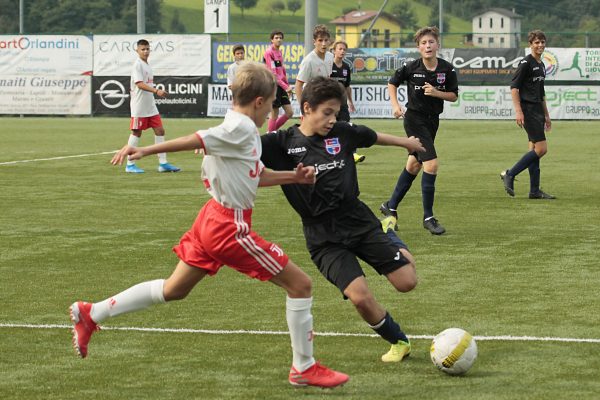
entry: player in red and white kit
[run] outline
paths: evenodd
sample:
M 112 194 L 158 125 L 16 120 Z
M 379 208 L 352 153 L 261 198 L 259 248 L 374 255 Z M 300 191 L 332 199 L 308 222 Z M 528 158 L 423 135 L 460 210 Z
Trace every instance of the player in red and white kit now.
M 73 324 L 73 344 L 80 357 L 86 357 L 91 336 L 98 328 L 98 324 L 110 317 L 147 308 L 151 305 L 184 298 L 207 275 L 215 275 L 224 264 L 253 278 L 274 283 L 287 291 L 286 315 L 292 343 L 293 361 L 288 380 L 294 386 L 334 387 L 348 382 L 348 376 L 319 364 L 313 357 L 313 338 L 311 280 L 276 244 L 268 242 L 251 229 L 251 215 L 258 186 L 269 186 L 295 183 L 315 184 L 315 167 L 299 165 L 292 171 L 275 171 L 265 168 L 261 161 L 262 147 L 257 127 L 262 126 L 272 106 L 276 83 L 274 75 L 263 65 L 256 63 L 245 63 L 238 68 L 232 88 L 234 109 L 228 111 L 222 125 L 162 143 L 140 148 L 125 146 L 112 159 L 112 164 L 120 164 L 127 158 L 135 160 L 151 154 L 198 149 L 203 149 L 202 178 L 211 198 L 202 208 L 193 226 L 173 249 L 180 260 L 171 276 L 167 280 L 162 279 L 141 283 L 98 303 L 76 302 L 71 305 L 70 313 Z
M 150 51 L 149 41 L 142 39 L 137 42 L 136 51 L 139 57 L 136 60 L 132 68 L 130 83 L 130 103 L 131 115 L 130 130 L 132 131 L 128 141 L 128 145 L 137 148 L 142 132 L 151 127 L 154 131 L 156 144 L 164 142 L 165 131 L 163 127 L 160 115 L 154 100 L 154 94 L 160 97 L 165 97 L 169 94 L 164 90 L 155 88 L 153 80 L 154 78 L 152 69 L 148 63 L 148 59 Z M 166 152 L 158 153 L 159 163 L 158 172 L 177 172 L 181 170 L 167 162 Z M 131 173 L 143 173 L 144 170 L 138 167 L 132 160 L 128 160 L 126 167 L 126 172 Z

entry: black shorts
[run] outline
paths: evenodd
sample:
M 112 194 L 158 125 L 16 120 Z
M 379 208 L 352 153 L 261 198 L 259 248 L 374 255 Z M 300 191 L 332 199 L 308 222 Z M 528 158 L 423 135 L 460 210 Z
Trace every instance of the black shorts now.
M 337 121 L 341 121 L 350 122 L 350 117 L 349 108 L 346 103 L 346 105 L 341 105 L 340 110 L 337 116 Z
M 289 97 L 287 92 L 279 86 L 277 86 L 277 91 L 275 99 L 272 106 L 274 109 L 282 107 L 283 105 L 287 105 L 291 104 Z
M 542 103 L 534 103 L 522 102 L 521 106 L 524 116 L 524 128 L 527 133 L 529 141 L 534 143 L 544 141 L 546 140 L 545 131 L 545 115 Z
M 323 276 L 343 293 L 347 286 L 357 278 L 365 275 L 357 258 L 362 260 L 371 266 L 381 275 L 386 275 L 410 263 L 399 250 L 399 245 L 391 240 L 382 230 L 380 222 L 370 209 L 364 203 L 360 203 L 350 211 L 332 218 L 328 218 L 319 223 L 311 224 L 304 224 L 303 228 L 307 246 L 313 261 Z
M 404 115 L 404 128 L 407 136 L 414 136 L 420 139 L 422 145 L 425 147 L 426 151 L 421 153 L 411 153 L 416 157 L 419 162 L 429 161 L 437 158 L 437 154 L 435 148 L 434 143 L 439 125 L 439 115 L 429 115 L 408 109 Z

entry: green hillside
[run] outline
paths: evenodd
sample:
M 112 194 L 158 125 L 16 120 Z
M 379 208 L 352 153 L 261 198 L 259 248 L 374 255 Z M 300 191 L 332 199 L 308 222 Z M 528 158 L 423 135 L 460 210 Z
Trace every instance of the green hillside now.
M 232 3 L 230 11 L 230 41 L 258 41 L 265 40 L 271 30 L 277 27 L 284 30 L 287 35 L 285 39 L 303 41 L 304 21 L 304 7 L 296 12 L 295 16 L 286 9 L 279 15 L 270 13 L 269 6 L 274 0 L 258 0 L 257 7 L 244 11 L 244 17 L 242 17 L 240 9 Z M 186 33 L 202 33 L 204 29 L 204 21 L 203 2 L 193 2 L 186 0 L 164 0 L 162 4 L 162 25 L 165 32 L 169 31 L 174 15 L 178 11 L 179 19 L 186 29 Z M 319 22 L 329 25 L 329 21 L 342 14 L 342 10 L 352 6 L 353 2 L 332 1 L 328 2 L 322 1 L 319 5 Z M 449 16 L 450 32 L 462 33 L 471 31 L 471 22 L 457 17 Z M 423 26 L 427 24 L 430 13 L 430 8 L 415 1 L 409 1 L 412 5 L 418 20 L 418 25 Z M 445 36 L 444 43 L 445 47 L 461 46 L 462 34 Z M 378 10 L 381 5 L 381 0 L 362 0 L 361 8 L 365 10 Z M 390 10 L 395 2 L 391 2 L 386 6 L 386 11 Z

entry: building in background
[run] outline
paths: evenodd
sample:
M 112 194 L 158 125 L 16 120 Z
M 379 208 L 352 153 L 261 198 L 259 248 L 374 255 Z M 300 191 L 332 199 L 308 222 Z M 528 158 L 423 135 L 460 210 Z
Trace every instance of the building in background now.
M 361 37 L 366 33 L 373 20 L 377 14 L 377 11 L 359 10 L 354 10 L 340 17 L 334 19 L 329 22 L 335 26 L 335 40 L 343 40 L 347 42 L 349 48 L 367 47 L 378 48 L 400 47 L 399 38 L 400 24 L 394 17 L 386 13 L 381 13 L 379 17 L 371 29 L 371 33 L 367 38 L 366 43 L 360 44 Z
M 522 16 L 517 14 L 513 11 L 502 8 L 491 8 L 474 16 L 472 20 L 473 44 L 475 47 L 488 48 L 519 48 Z

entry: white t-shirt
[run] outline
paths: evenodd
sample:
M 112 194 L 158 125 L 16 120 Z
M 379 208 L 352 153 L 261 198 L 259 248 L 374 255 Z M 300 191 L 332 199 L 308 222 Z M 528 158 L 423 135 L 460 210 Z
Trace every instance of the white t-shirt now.
M 139 89 L 136 84 L 138 82 L 142 82 L 154 88 L 153 77 L 153 72 L 149 64 L 143 61 L 138 57 L 134 63 L 132 69 L 130 81 L 130 101 L 131 117 L 149 117 L 160 114 L 156 106 L 153 93 Z
M 330 77 L 334 60 L 334 57 L 332 53 L 328 51 L 325 54 L 325 58 L 321 59 L 313 49 L 304 59 L 303 59 L 299 67 L 299 71 L 296 79 L 306 83 L 311 79 L 319 76 L 326 77 Z
M 262 146 L 258 130 L 254 122 L 248 116 L 229 109 L 222 124 L 204 131 L 197 131 L 196 133 L 202 141 L 205 155 L 202 164 L 202 178 L 209 194 L 224 207 L 238 209 L 249 209 L 253 208 L 261 172 L 263 171 L 264 165 L 260 159 L 262 152 Z
M 240 65 L 236 62 L 235 62 L 231 64 L 230 64 L 227 69 L 227 85 L 228 87 L 232 85 L 235 76 L 235 72 L 237 68 Z

